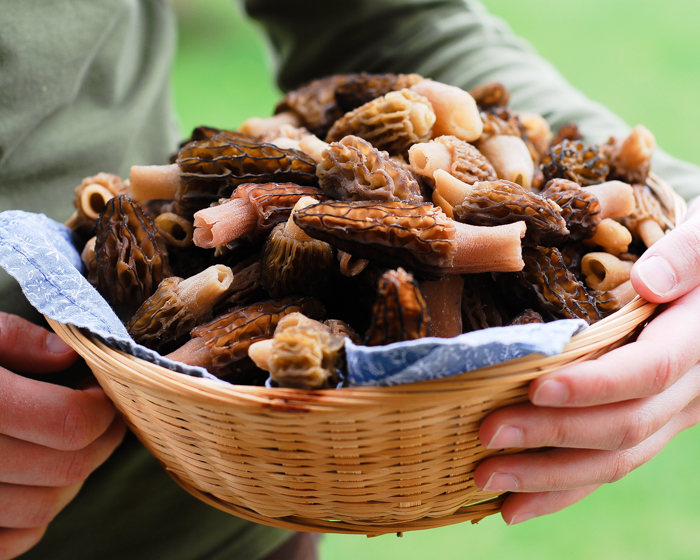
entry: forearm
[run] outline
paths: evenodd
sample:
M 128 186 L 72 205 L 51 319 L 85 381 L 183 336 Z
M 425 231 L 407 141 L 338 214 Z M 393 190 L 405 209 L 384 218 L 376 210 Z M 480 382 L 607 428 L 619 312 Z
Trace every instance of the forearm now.
M 529 44 L 516 36 L 503 21 L 489 14 L 479 2 L 470 0 L 458 1 L 415 0 L 411 2 L 383 0 L 351 0 L 335 4 L 312 2 L 265 0 L 245 0 L 245 6 L 249 14 L 262 23 L 269 36 L 278 59 L 278 82 L 283 89 L 293 88 L 312 79 L 334 73 L 369 72 L 412 72 L 467 89 L 491 81 L 500 81 L 510 90 L 513 109 L 543 114 L 555 130 L 565 123 L 576 122 L 589 143 L 605 142 L 610 136 L 625 136 L 630 128 L 622 119 L 569 84 L 551 64 L 539 56 Z M 700 193 L 700 168 L 673 158 L 660 151 L 655 157 L 653 169 L 687 199 Z

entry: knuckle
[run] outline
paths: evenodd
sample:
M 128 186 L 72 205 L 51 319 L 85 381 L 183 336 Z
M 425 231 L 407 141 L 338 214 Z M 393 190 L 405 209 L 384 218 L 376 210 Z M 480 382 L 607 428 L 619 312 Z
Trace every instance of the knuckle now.
M 671 352 L 667 347 L 658 351 L 656 357 L 656 363 L 654 369 L 654 376 L 650 383 L 649 389 L 651 394 L 658 394 L 665 390 L 675 382 L 677 374 L 681 367 L 680 358 L 675 352 Z
M 83 482 L 92 471 L 92 453 L 88 450 L 84 450 L 72 452 L 66 452 L 63 460 L 58 467 L 58 477 L 62 484 L 70 485 Z
M 616 454 L 613 460 L 611 469 L 606 481 L 611 483 L 619 481 L 640 465 L 637 456 L 632 449 L 625 449 Z
M 685 260 L 684 264 L 697 272 L 700 272 L 700 253 L 696 251 L 688 251 L 686 247 L 698 247 L 700 244 L 700 221 L 694 220 L 686 223 L 672 232 L 675 236 L 675 244 L 685 249 L 678 253 Z
M 76 403 L 67 408 L 64 418 L 61 437 L 62 445 L 65 450 L 79 450 L 88 446 L 92 441 L 90 414 L 81 403 Z
M 655 419 L 651 413 L 644 409 L 640 409 L 633 414 L 624 431 L 621 439 L 618 444 L 618 449 L 629 449 L 636 446 L 646 440 L 651 434 L 655 425 Z

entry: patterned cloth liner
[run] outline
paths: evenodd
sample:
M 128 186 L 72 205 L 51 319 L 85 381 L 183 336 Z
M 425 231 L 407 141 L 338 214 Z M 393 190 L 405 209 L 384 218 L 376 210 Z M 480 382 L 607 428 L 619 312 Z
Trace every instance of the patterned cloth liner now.
M 134 342 L 123 325 L 106 302 L 81 274 L 82 262 L 71 240 L 71 230 L 41 214 L 12 210 L 0 213 L 0 265 L 18 281 L 28 300 L 38 311 L 56 321 L 86 329 L 110 346 L 175 371 L 224 383 L 203 369 L 172 361 Z M 428 338 L 378 347 L 365 347 L 346 342 L 349 381 L 351 385 L 395 385 L 448 376 L 511 360 L 533 353 L 550 356 L 560 353 L 571 337 L 587 325 L 581 320 L 562 320 L 544 324 L 493 328 L 461 335 L 452 339 Z

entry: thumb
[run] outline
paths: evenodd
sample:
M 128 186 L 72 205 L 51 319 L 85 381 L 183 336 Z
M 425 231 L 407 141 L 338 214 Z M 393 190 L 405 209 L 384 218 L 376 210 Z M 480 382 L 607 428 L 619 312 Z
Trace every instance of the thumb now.
M 699 197 L 691 207 L 684 222 L 647 249 L 632 269 L 630 277 L 634 288 L 642 298 L 655 303 L 665 303 L 676 299 L 700 285 L 700 211 Z
M 51 373 L 66 369 L 77 359 L 77 355 L 73 349 L 60 339 L 57 335 L 18 316 L 0 312 L 0 366 L 15 371 L 25 373 Z

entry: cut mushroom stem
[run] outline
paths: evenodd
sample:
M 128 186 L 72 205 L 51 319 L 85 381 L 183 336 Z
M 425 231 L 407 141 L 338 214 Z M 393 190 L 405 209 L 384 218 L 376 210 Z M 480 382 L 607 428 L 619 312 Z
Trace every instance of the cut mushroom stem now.
M 432 202 L 435 207 L 440 207 L 447 217 L 454 218 L 453 206 L 443 198 L 437 190 L 433 190 L 432 195 Z
M 415 143 L 409 150 L 409 161 L 413 170 L 418 174 L 432 179 L 436 170 L 443 170 L 447 172 L 452 168 L 453 156 L 449 149 L 443 144 L 438 142 Z
M 338 254 L 339 265 L 340 271 L 344 276 L 351 277 L 358 275 L 366 268 L 370 261 L 366 259 L 356 259 L 351 254 L 339 249 Z
M 435 186 L 434 193 L 438 193 L 439 197 L 452 207 L 460 205 L 473 187 L 472 186 L 456 178 L 446 171 L 442 169 L 438 169 L 434 172 Z
M 322 153 L 331 145 L 314 135 L 306 135 L 299 142 L 299 149 L 309 155 L 316 163 L 320 163 L 323 158 Z
M 145 202 L 151 200 L 174 200 L 180 183 L 180 171 L 177 163 L 169 165 L 162 165 L 142 166 L 136 165 L 131 167 L 129 181 L 129 195 L 132 200 L 139 202 Z
M 584 190 L 593 193 L 600 203 L 601 208 L 600 215 L 602 219 L 628 216 L 634 211 L 636 204 L 632 186 L 621 181 L 614 180 L 601 183 L 590 186 L 583 187 Z
M 515 272 L 523 269 L 524 265 L 521 242 L 526 232 L 526 224 L 521 221 L 499 226 L 474 226 L 452 221 L 455 228 L 455 240 L 456 250 L 452 266 L 447 272 L 451 274 L 459 274 L 489 272 Z
M 291 238 L 301 243 L 314 241 L 315 240 L 306 233 L 295 223 L 293 219 L 295 212 L 307 207 L 318 203 L 319 201 L 309 196 L 304 196 L 298 200 L 293 209 L 290 216 L 285 225 L 284 232 L 285 237 Z
M 85 266 L 89 266 L 90 261 L 92 261 L 95 257 L 96 237 L 90 238 L 85 245 L 81 254 L 81 259 Z
M 290 125 L 298 128 L 301 124 L 299 117 L 295 114 L 291 112 L 282 112 L 278 114 L 267 118 L 253 117 L 243 122 L 239 128 L 238 132 L 252 136 L 259 136 L 265 133 L 278 131 L 283 125 Z
M 178 362 L 193 366 L 203 367 L 208 370 L 212 367 L 213 359 L 208 347 L 206 345 L 206 340 L 200 337 L 196 337 L 191 339 L 182 346 L 174 351 L 166 355 L 165 357 Z
M 600 222 L 594 235 L 584 243 L 598 245 L 614 256 L 627 251 L 629 245 L 632 241 L 632 234 L 627 228 L 609 217 Z
M 193 240 L 193 233 L 194 227 L 191 221 L 171 212 L 166 212 L 157 216 L 154 221 L 156 228 L 161 234 L 167 244 L 178 247 L 187 247 L 191 245 Z
M 193 241 L 196 246 L 203 248 L 212 248 L 229 242 L 255 229 L 258 217 L 254 204 L 247 198 L 234 198 L 222 204 L 196 212 L 194 216 L 194 226 Z
M 88 218 L 92 220 L 96 220 L 105 207 L 108 200 L 109 200 L 115 195 L 104 186 L 97 183 L 93 183 L 86 186 L 82 191 L 79 202 L 82 213 Z
M 273 349 L 273 339 L 266 339 L 255 342 L 248 347 L 248 355 L 253 361 L 257 367 L 266 371 L 270 370 L 269 362 Z
M 218 301 L 224 297 L 233 280 L 233 271 L 228 267 L 220 264 L 211 266 L 203 271 L 180 282 L 177 287 L 178 298 L 193 316 L 204 316 Z
M 664 230 L 654 218 L 649 218 L 640 221 L 637 225 L 636 233 L 643 241 L 646 247 L 649 247 L 661 239 L 665 234 Z
M 585 277 L 585 281 L 588 287 L 596 290 L 609 291 L 630 279 L 630 271 L 635 262 L 629 261 L 624 261 L 609 253 L 603 252 L 592 252 L 583 256 L 581 263 L 581 270 Z
M 410 89 L 428 99 L 433 107 L 436 117 L 432 132 L 433 137 L 444 135 L 453 135 L 468 142 L 477 140 L 483 132 L 483 123 L 475 99 L 467 92 L 457 87 L 430 80 L 424 80 L 413 85 Z
M 609 291 L 618 301 L 620 304 L 620 308 L 626 305 L 630 302 L 637 296 L 637 292 L 633 288 L 631 280 L 627 280 L 616 287 Z
M 427 302 L 429 315 L 431 319 L 430 331 L 432 336 L 444 338 L 449 338 L 460 335 L 462 331 L 462 321 L 461 302 L 464 285 L 464 279 L 459 275 L 448 275 L 436 281 L 424 281 L 420 283 L 420 288 Z
M 526 144 L 520 137 L 507 135 L 497 135 L 479 143 L 478 147 L 480 152 L 488 159 L 493 166 L 498 177 L 518 184 L 527 189 L 531 188 L 534 172 L 534 163 Z

